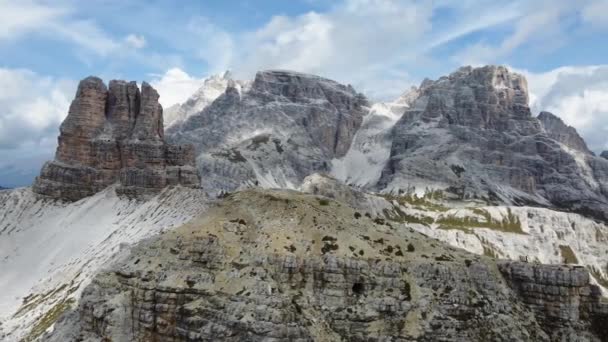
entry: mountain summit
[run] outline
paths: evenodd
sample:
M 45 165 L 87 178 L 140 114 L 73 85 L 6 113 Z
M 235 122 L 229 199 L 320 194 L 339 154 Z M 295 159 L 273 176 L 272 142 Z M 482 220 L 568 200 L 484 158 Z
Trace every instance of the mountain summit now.
M 199 180 L 194 165 L 193 149 L 189 146 L 167 145 L 164 140 L 163 115 L 162 108 L 158 101 L 159 95 L 149 84 L 143 82 L 140 91 L 135 82 L 111 80 L 108 87 L 98 77 L 88 77 L 80 82 L 75 98 L 71 104 L 68 116 L 61 125 L 55 160 L 45 164 L 33 187 L 34 191 L 39 194 L 65 200 L 74 201 L 92 195 L 117 182 L 121 185 L 116 191 L 131 196 L 139 196 L 156 192 L 169 185 L 199 186 Z
M 408 191 L 414 188 L 446 189 L 464 199 L 480 199 L 500 203 L 547 205 L 574 210 L 608 221 L 608 162 L 590 154 L 584 142 L 573 128 L 565 126 L 561 121 L 545 112 L 538 119 L 532 116 L 528 104 L 527 83 L 523 77 L 503 67 L 487 66 L 480 68 L 466 67 L 436 81 L 425 81 L 419 88 L 420 94 L 394 126 L 390 158 L 383 171 L 378 187 L 384 191 Z
M 234 190 L 242 186 L 260 185 L 266 187 L 296 188 L 306 176 L 318 171 L 329 171 L 332 158 L 339 158 L 346 154 L 367 110 L 368 103 L 364 96 L 358 93 L 351 87 L 317 76 L 282 70 L 259 71 L 250 87 L 242 92 L 236 83 L 229 85 L 224 93 L 199 113 L 191 116 L 181 124 L 170 127 L 167 131 L 168 140 L 177 143 L 194 145 L 198 156 L 197 162 L 201 174 L 208 175 L 202 178 L 202 188 L 211 193 Z
M 183 103 L 173 105 L 166 109 L 164 117 L 165 128 L 169 128 L 182 123 L 189 117 L 200 112 L 217 98 L 224 93 L 229 84 L 233 84 L 239 91 L 248 87 L 249 82 L 233 80 L 231 72 L 227 71 L 222 74 L 214 75 L 204 80 L 202 86 Z

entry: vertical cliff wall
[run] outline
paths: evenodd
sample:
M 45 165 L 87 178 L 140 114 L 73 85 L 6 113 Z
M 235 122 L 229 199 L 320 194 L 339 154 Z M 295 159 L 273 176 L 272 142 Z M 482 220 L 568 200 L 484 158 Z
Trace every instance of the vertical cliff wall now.
M 108 88 L 98 77 L 88 77 L 80 82 L 75 98 L 70 107 L 68 115 L 61 126 L 55 159 L 45 164 L 36 180 L 33 188 L 36 193 L 54 198 L 73 201 L 95 194 L 111 184 L 119 182 L 118 193 L 136 197 L 154 193 L 167 186 L 178 185 L 193 187 L 200 185 L 195 166 L 193 148 L 188 145 L 169 145 L 164 141 L 162 108 L 158 101 L 159 95 L 149 84 L 143 82 L 140 90 L 135 82 L 111 81 Z

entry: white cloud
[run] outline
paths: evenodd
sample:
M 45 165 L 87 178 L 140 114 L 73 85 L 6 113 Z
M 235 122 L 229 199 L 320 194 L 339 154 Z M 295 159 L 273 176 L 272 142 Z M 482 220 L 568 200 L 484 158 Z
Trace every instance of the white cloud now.
M 0 2 L 0 40 L 14 40 L 22 35 L 40 28 L 42 24 L 57 20 L 65 14 L 67 10 L 60 8 L 52 8 L 25 0 L 23 1 L 4 1 Z
M 601 66 L 563 67 L 543 73 L 521 72 L 527 77 L 531 95 L 531 108 L 535 114 L 543 110 L 549 111 L 559 116 L 568 124 L 576 128 L 585 139 L 591 149 L 597 152 L 608 149 L 608 65 Z
M 185 29 L 185 34 L 191 35 L 196 43 L 193 48 L 196 56 L 207 62 L 207 68 L 209 73 L 219 73 L 228 69 L 231 63 L 235 61 L 234 56 L 235 46 L 232 35 L 213 24 L 210 20 L 202 17 L 195 17 L 189 21 Z
M 296 16 L 274 16 L 261 28 L 235 37 L 237 49 L 232 67 L 237 77 L 246 78 L 252 77 L 254 72 L 263 69 L 288 69 L 323 75 L 368 91 L 373 96 L 381 93 L 386 97 L 396 96 L 404 89 L 380 89 L 388 84 L 406 86 L 410 84 L 408 77 L 404 78 L 403 67 L 398 65 L 412 56 L 411 47 L 421 43 L 421 39 L 431 26 L 432 6 L 414 1 L 350 0 L 339 3 L 326 13 L 311 12 Z
M 38 75 L 28 70 L 18 69 L 6 69 L 0 68 L 0 148 L 17 146 L 26 142 L 38 141 L 45 138 L 51 130 L 55 136 L 59 124 L 67 114 L 67 110 L 75 88 L 75 82 L 54 79 Z
M 0 183 L 7 185 L 21 185 L 30 180 L 34 170 L 38 170 L 44 161 L 52 158 L 56 145 L 56 139 L 58 132 L 58 127 L 67 114 L 68 108 L 76 88 L 76 83 L 68 80 L 59 80 L 39 75 L 28 70 L 0 68 Z
M 129 34 L 124 39 L 126 44 L 132 48 L 136 49 L 140 49 L 145 47 L 146 45 L 146 40 L 144 36 L 142 35 L 133 34 Z
M 54 40 L 62 40 L 67 41 L 79 47 L 105 57 L 122 46 L 110 37 L 92 20 L 75 19 L 72 15 L 76 10 L 59 2 L 52 5 L 44 2 L 28 0 L 23 1 L 0 1 L 0 41 L 14 40 L 28 34 L 36 34 Z
M 608 0 L 594 0 L 596 1 L 591 1 L 588 5 L 584 7 L 581 14 L 584 20 L 590 23 L 595 26 L 602 27 L 608 27 Z
M 193 93 L 203 85 L 204 78 L 196 78 L 189 75 L 179 68 L 172 68 L 162 75 L 156 75 L 154 80 L 149 83 L 159 92 L 160 96 L 159 101 L 164 108 L 167 108 L 172 105 L 185 102 Z
M 564 31 L 564 17 L 573 13 L 581 5 L 574 2 L 554 2 L 540 1 L 538 2 L 515 2 L 516 6 L 507 7 L 507 11 L 514 11 L 512 16 L 514 20 L 511 33 L 502 39 L 491 43 L 480 41 L 470 44 L 456 53 L 451 57 L 454 62 L 464 65 L 480 65 L 496 63 L 496 61 L 508 56 L 515 50 L 533 42 L 539 46 L 549 47 L 558 46 L 567 35 Z

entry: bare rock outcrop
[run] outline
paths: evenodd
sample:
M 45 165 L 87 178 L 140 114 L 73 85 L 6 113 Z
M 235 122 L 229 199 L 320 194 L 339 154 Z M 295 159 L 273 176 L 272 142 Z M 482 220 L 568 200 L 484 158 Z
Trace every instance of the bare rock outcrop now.
M 578 133 L 575 128 L 567 125 L 562 121 L 562 119 L 549 112 L 542 111 L 537 117 L 540 121 L 546 133 L 553 139 L 563 144 L 568 147 L 587 154 L 591 154 L 591 153 L 582 137 Z
M 600 157 L 605 158 L 603 159 L 608 159 L 608 151 L 603 151 L 602 153 L 601 151 Z
M 434 81 L 426 81 L 421 84 L 418 96 L 394 127 L 390 158 L 383 170 L 378 189 L 396 192 L 429 187 L 446 189 L 463 199 L 479 199 L 492 203 L 551 206 L 568 209 L 608 222 L 608 164 L 605 159 L 591 155 L 577 133 L 547 113 L 538 118 L 532 116 L 528 104 L 527 84 L 524 77 L 500 66 L 486 66 L 479 68 L 464 67 L 449 75 Z
M 114 266 L 98 275 L 85 290 L 77 308 L 63 317 L 44 341 L 428 341 L 601 341 L 605 327 L 607 305 L 603 303 L 585 270 L 577 267 L 534 265 L 506 261 L 502 262 L 449 247 L 403 226 L 388 224 L 379 218 L 368 217 L 341 203 L 322 197 L 287 191 L 248 190 L 231 195 L 204 216 L 165 234 L 142 242 Z
M 349 86 L 318 76 L 283 70 L 259 71 L 250 86 L 242 87 L 235 81 L 229 82 L 225 92 L 200 112 L 190 116 L 181 123 L 172 125 L 167 131 L 168 141 L 193 144 L 197 152 L 197 165 L 201 173 L 211 175 L 203 179 L 203 188 L 210 192 L 231 191 L 243 186 L 254 185 L 293 188 L 297 187 L 305 177 L 315 172 L 329 172 L 332 158 L 342 158 L 349 149 L 355 134 L 361 126 L 369 104 L 365 97 Z
M 525 304 L 532 309 L 537 319 L 551 335 L 552 340 L 570 341 L 593 340 L 589 335 L 579 333 L 587 330 L 604 341 L 608 336 L 608 303 L 603 300 L 600 290 L 597 286 L 591 285 L 589 272 L 582 266 L 550 265 L 545 265 L 511 261 L 500 261 L 498 265 L 500 271 Z
M 149 84 L 143 82 L 140 91 L 136 83 L 114 80 L 110 82 L 108 88 L 98 77 L 88 77 L 80 82 L 75 98 L 72 103 L 67 117 L 61 125 L 55 160 L 46 162 L 36 180 L 33 188 L 36 193 L 63 200 L 74 201 L 92 195 L 114 183 L 120 182 L 117 192 L 135 197 L 158 191 L 168 185 L 198 186 L 199 180 L 194 164 L 194 149 L 189 145 L 175 146 L 167 144 L 164 140 L 162 107 L 158 102 L 159 95 Z

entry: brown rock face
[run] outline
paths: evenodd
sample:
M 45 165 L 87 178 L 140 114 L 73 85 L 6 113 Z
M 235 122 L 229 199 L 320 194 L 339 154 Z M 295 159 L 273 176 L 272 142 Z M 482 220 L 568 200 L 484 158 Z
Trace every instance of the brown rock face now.
M 188 145 L 169 145 L 164 141 L 162 107 L 158 102 L 159 94 L 148 84 L 143 82 L 141 93 L 135 82 L 111 81 L 108 88 L 98 77 L 88 77 L 80 82 L 75 98 L 70 107 L 68 116 L 61 125 L 55 160 L 45 164 L 33 187 L 34 191 L 40 194 L 56 198 L 73 201 L 92 195 L 110 185 L 119 181 L 120 187 L 116 190 L 122 194 L 136 197 L 157 192 L 166 186 L 180 185 L 193 187 L 199 185 L 199 180 L 194 164 L 194 149 Z

